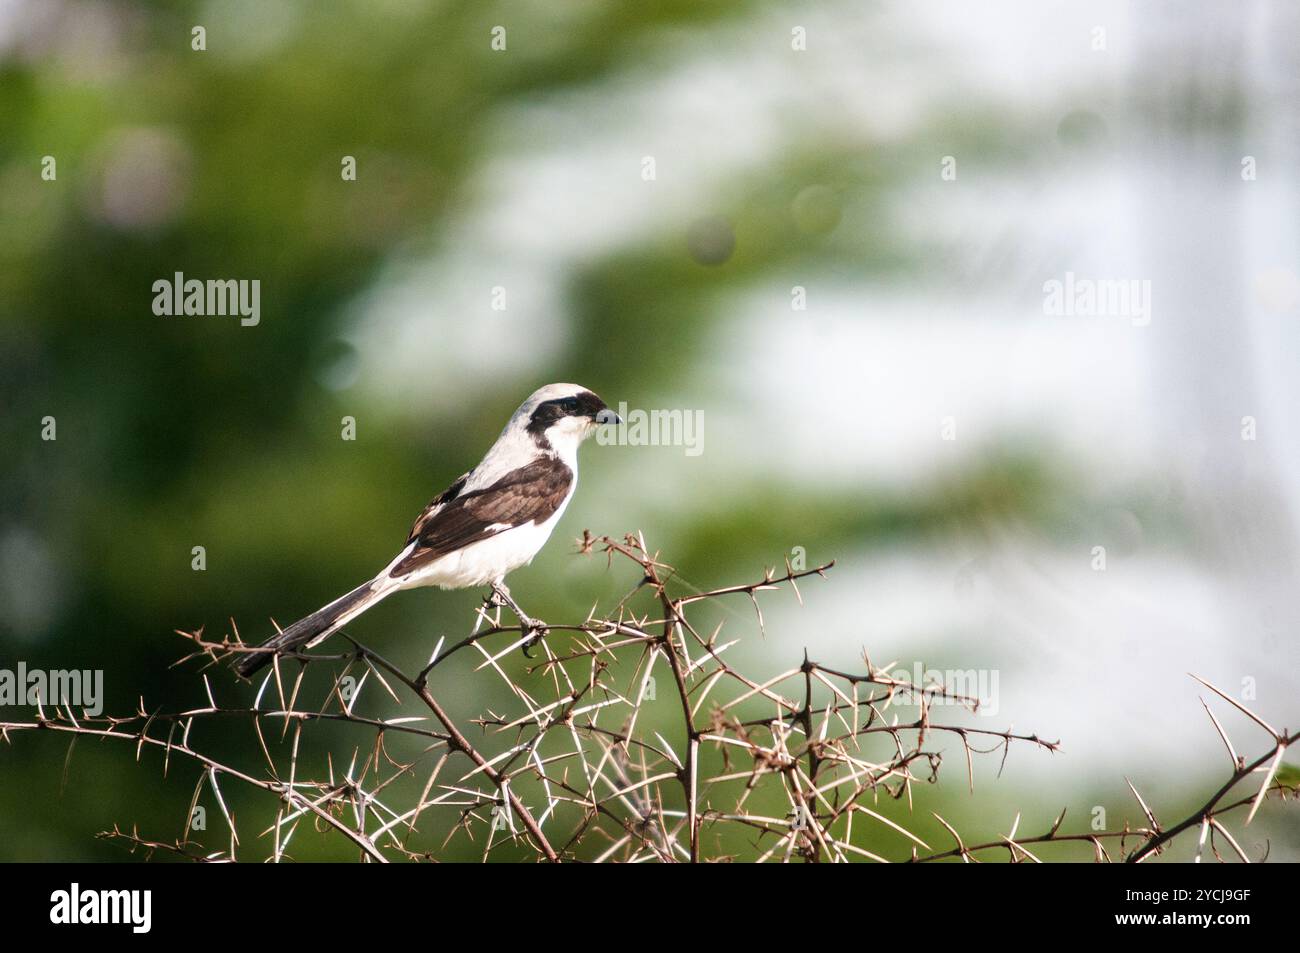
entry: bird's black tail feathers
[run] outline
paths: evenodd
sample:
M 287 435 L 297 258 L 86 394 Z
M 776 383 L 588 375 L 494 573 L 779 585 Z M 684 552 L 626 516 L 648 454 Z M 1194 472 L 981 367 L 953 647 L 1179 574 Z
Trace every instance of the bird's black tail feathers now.
M 374 581 L 369 581 L 291 625 L 261 644 L 261 648 L 283 651 L 292 650 L 324 637 L 388 594 L 390 589 L 375 588 Z M 246 678 L 250 677 L 270 663 L 276 652 L 246 653 L 234 668 L 238 674 Z

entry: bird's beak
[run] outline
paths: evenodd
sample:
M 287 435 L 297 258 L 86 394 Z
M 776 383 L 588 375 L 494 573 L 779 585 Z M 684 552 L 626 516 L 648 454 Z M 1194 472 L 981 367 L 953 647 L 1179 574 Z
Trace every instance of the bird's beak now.
M 593 419 L 597 425 L 606 424 L 621 425 L 623 421 L 616 412 L 607 407 L 598 412 Z

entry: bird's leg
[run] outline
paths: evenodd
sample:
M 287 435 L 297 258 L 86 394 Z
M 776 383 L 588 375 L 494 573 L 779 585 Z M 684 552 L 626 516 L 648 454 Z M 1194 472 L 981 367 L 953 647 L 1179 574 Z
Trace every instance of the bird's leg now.
M 547 631 L 545 624 L 528 616 L 513 599 L 503 581 L 499 580 L 492 584 L 492 600 L 497 603 L 506 605 L 518 618 L 525 635 L 532 635 L 522 646 L 524 654 L 531 658 L 530 649 L 544 637 Z

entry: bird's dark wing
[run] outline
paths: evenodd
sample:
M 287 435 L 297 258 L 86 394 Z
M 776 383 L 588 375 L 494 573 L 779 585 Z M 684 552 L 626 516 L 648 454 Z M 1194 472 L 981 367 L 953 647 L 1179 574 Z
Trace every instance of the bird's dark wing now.
M 416 520 L 408 537 L 407 544 L 416 540 L 441 509 L 459 495 L 472 471 L 468 471 L 463 474 L 438 496 L 429 503 Z
M 572 485 L 573 474 L 569 467 L 555 457 L 544 456 L 515 471 L 508 473 L 495 483 L 483 489 L 463 493 L 463 478 L 426 509 L 417 522 L 410 539 L 416 544 L 409 554 L 391 569 L 390 577 L 401 577 L 449 553 L 517 526 L 531 522 L 540 524 L 553 515 L 563 503 Z M 444 501 L 453 488 L 458 492 Z

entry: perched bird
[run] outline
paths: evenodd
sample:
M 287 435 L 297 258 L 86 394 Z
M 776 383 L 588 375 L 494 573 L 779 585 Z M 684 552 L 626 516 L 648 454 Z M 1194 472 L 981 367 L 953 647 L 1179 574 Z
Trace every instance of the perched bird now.
M 235 669 L 247 678 L 268 664 L 276 653 L 315 645 L 395 591 L 429 585 L 449 589 L 491 585 L 494 598 L 514 610 L 526 631 L 537 627 L 515 604 L 503 582 L 506 574 L 530 562 L 547 540 L 577 487 L 577 447 L 603 423 L 619 423 L 619 417 L 593 392 L 574 384 L 556 383 L 539 388 L 521 404 L 480 463 L 458 479 L 427 506 L 416 521 L 402 551 L 372 579 L 278 633 L 259 646 L 263 651 L 245 653 Z

